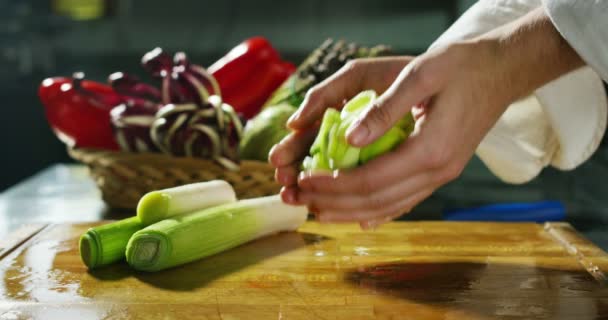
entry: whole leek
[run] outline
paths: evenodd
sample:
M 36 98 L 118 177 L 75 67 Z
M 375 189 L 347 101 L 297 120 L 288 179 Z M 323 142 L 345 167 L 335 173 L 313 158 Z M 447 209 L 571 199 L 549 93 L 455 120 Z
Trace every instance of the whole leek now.
M 222 204 L 236 201 L 236 196 L 234 190 L 228 182 L 221 180 L 214 180 L 206 182 L 190 184 L 172 188 L 149 192 L 140 199 L 137 208 L 137 215 L 145 225 L 149 225 L 164 219 L 168 217 Z
M 163 220 L 147 227 L 135 233 L 131 238 L 127 246 L 126 257 L 128 262 L 134 269 L 146 271 L 156 271 L 176 266 L 209 256 L 240 245 L 260 237 L 282 231 L 296 230 L 307 219 L 307 211 L 305 207 L 297 207 L 283 204 L 279 196 L 265 197 L 238 201 Z
M 81 237 L 79 241 L 79 247 L 81 259 L 88 268 L 93 268 L 109 264 L 120 260 L 124 258 L 125 249 L 129 239 L 136 232 L 144 227 L 138 217 L 132 217 L 126 219 L 88 229 Z
M 94 268 L 110 264 L 124 259 L 127 245 L 129 240 L 134 233 L 149 225 L 168 217 L 189 212 L 236 201 L 235 191 L 226 181 L 217 180 L 213 181 L 190 184 L 178 187 L 150 192 L 140 199 L 137 210 L 137 216 L 88 229 L 81 237 L 79 241 L 80 257 L 88 268 Z

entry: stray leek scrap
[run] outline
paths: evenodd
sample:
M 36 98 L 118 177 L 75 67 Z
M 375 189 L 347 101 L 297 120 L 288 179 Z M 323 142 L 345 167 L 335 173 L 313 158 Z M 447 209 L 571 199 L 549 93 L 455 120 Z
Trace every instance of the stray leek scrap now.
M 110 264 L 124 259 L 127 245 L 129 240 L 133 234 L 147 226 L 170 216 L 198 210 L 218 205 L 236 201 L 236 196 L 230 184 L 224 181 L 217 180 L 206 182 L 196 183 L 173 188 L 150 192 L 141 199 L 138 205 L 138 216 L 129 218 L 89 229 L 80 237 L 79 246 L 82 261 L 90 269 Z
M 297 229 L 307 218 L 307 211 L 305 207 L 297 207 L 284 204 L 278 195 L 266 197 L 243 200 L 210 208 L 160 221 L 137 232 L 129 240 L 126 253 L 127 262 L 135 269 L 145 271 L 156 271 L 180 265 L 212 255 L 232 248 L 257 238 L 282 231 L 289 231 Z

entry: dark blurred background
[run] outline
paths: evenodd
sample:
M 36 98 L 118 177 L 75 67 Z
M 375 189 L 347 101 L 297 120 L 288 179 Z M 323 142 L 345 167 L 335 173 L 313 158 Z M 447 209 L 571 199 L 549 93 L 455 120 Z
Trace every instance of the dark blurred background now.
M 0 3 L 0 96 L 3 106 L 3 115 L 0 119 L 1 162 L 0 191 L 54 163 L 70 162 L 64 146 L 50 131 L 36 93 L 39 83 L 47 76 L 68 75 L 75 71 L 84 71 L 89 79 L 104 81 L 110 72 L 121 71 L 143 75 L 139 62 L 142 55 L 157 45 L 171 52 L 179 50 L 187 52 L 193 62 L 208 66 L 244 39 L 256 35 L 266 36 L 286 59 L 298 63 L 327 37 L 340 38 L 366 45 L 389 44 L 399 53 L 416 54 L 423 52 L 475 0 L 441 1 L 403 0 L 345 0 L 323 1 L 318 0 L 281 2 L 266 0 L 249 1 L 241 0 L 208 1 L 192 0 L 161 1 L 157 0 L 64 0 L 48 1 L 4 0 Z M 608 220 L 605 186 L 608 176 L 608 148 L 602 147 L 592 159 L 575 171 L 565 173 L 547 168 L 540 177 L 525 185 L 513 186 L 499 182 L 476 157 L 466 169 L 461 178 L 441 189 L 417 210 L 426 212 L 438 212 L 446 208 L 473 206 L 497 202 L 559 200 L 568 206 L 569 220 L 581 228 L 605 226 Z M 601 231 L 591 237 L 605 237 Z
M 157 45 L 169 51 L 185 51 L 194 61 L 207 67 L 244 39 L 256 35 L 265 35 L 284 56 L 297 64 L 327 37 L 341 38 L 369 45 L 380 43 L 389 44 L 399 52 L 413 54 L 422 52 L 472 1 L 428 1 L 408 0 L 356 1 L 351 0 L 325 1 L 320 0 L 280 2 L 268 0 L 249 1 L 241 0 L 208 1 L 192 0 L 163 1 L 157 0 L 66 0 L 44 1 L 22 0 L 1 0 L 0 5 L 0 96 L 4 105 L 4 116 L 0 118 L 0 135 L 2 143 L 2 167 L 0 181 L 0 191 L 52 163 L 70 161 L 63 145 L 51 134 L 36 94 L 37 86 L 46 76 L 69 75 L 75 71 L 84 71 L 87 78 L 104 81 L 110 72 L 119 71 L 142 74 L 139 62 L 142 55 Z

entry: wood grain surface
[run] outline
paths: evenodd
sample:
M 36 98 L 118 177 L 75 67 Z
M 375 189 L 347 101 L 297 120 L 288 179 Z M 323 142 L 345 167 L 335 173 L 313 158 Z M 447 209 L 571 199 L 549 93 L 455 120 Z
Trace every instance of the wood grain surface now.
M 134 272 L 124 262 L 89 272 L 79 259 L 76 239 L 91 225 L 49 225 L 39 231 L 33 228 L 33 236 L 6 252 L 0 262 L 0 319 L 334 319 L 608 319 L 608 291 L 604 272 L 608 269 L 608 255 L 585 239 L 567 224 L 521 224 L 433 222 L 395 222 L 366 233 L 354 225 L 324 225 L 308 222 L 299 231 L 267 237 L 200 261 L 157 273 Z

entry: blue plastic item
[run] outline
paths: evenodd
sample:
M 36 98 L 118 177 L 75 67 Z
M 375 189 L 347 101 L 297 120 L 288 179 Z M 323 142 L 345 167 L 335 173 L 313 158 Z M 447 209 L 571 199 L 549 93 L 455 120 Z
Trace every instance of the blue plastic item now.
M 451 210 L 444 212 L 444 219 L 452 221 L 498 221 L 521 222 L 533 222 L 560 221 L 564 220 L 566 216 L 566 208 L 560 201 L 542 201 L 541 202 L 521 203 L 508 203 L 489 205 L 480 207 L 464 209 Z

